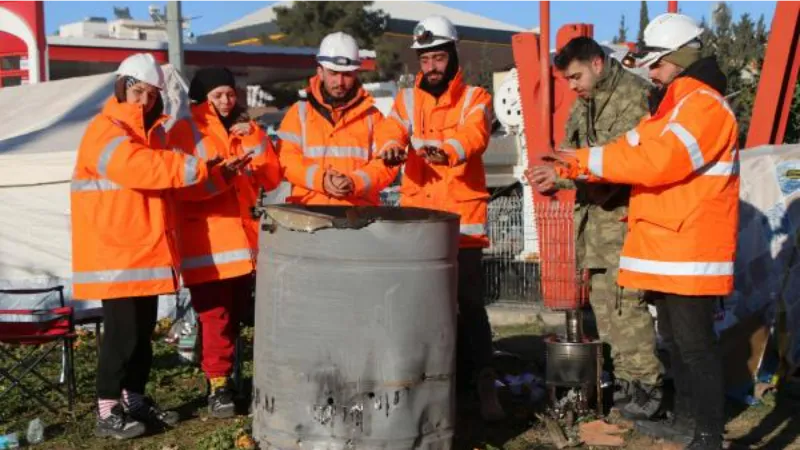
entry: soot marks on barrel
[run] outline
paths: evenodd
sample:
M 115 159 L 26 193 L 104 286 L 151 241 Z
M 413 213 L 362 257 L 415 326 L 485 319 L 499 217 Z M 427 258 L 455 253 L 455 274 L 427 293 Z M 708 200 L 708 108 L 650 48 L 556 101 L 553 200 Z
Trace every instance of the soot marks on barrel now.
M 253 409 L 262 409 L 268 413 L 273 414 L 275 410 L 275 400 L 273 396 L 269 396 L 267 392 L 263 392 L 256 386 L 253 391 L 252 397 L 252 401 Z

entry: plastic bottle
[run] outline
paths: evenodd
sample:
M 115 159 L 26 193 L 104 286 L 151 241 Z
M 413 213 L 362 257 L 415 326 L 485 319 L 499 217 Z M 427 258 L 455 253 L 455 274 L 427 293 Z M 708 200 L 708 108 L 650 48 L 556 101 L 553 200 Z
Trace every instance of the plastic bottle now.
M 0 449 L 4 450 L 7 449 L 19 449 L 19 443 L 16 432 L 4 435 L 0 435 Z
M 40 443 L 44 441 L 44 434 L 45 428 L 43 422 L 38 417 L 29 422 L 26 436 L 28 444 L 36 444 Z

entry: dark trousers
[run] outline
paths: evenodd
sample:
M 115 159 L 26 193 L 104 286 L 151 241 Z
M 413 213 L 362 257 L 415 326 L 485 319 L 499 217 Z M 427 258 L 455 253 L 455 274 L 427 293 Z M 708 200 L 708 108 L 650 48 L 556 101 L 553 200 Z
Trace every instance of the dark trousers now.
M 657 310 L 658 330 L 669 352 L 676 392 L 676 405 L 680 403 L 686 405 L 688 412 L 696 421 L 698 432 L 720 435 L 724 432 L 724 393 L 721 354 L 714 328 L 714 311 L 719 297 L 705 296 L 685 296 L 673 294 L 650 293 L 653 297 Z
M 103 324 L 103 338 L 99 356 L 96 387 L 98 399 L 119 400 L 123 389 L 143 395 L 152 364 L 153 355 L 151 341 L 157 318 L 158 296 L 148 296 L 103 300 L 102 305 L 104 317 Z
M 201 367 L 208 378 L 226 377 L 232 373 L 234 362 L 236 340 L 240 332 L 240 324 L 252 325 L 254 316 L 254 299 L 253 295 L 254 278 L 251 274 L 239 277 L 200 284 L 189 287 L 193 307 L 198 314 L 198 318 L 201 325 L 202 347 Z
M 457 379 L 460 386 L 464 387 L 483 369 L 490 367 L 493 350 L 492 343 L 491 330 L 484 301 L 483 284 L 482 249 L 461 249 L 458 254 L 458 309 L 457 332 Z

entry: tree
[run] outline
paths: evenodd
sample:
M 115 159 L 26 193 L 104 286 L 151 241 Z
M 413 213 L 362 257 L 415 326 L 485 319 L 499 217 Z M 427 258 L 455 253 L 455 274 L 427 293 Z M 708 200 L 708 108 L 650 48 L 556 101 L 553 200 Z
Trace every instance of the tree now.
M 287 46 L 300 46 L 317 47 L 326 34 L 336 31 L 341 31 L 353 36 L 361 49 L 370 49 L 376 51 L 376 72 L 363 74 L 362 80 L 367 81 L 392 79 L 403 72 L 397 49 L 383 36 L 389 16 L 381 10 L 370 10 L 366 9 L 374 2 L 366 1 L 340 2 L 336 1 L 302 2 L 298 1 L 289 6 L 275 7 L 275 22 L 282 35 L 277 44 Z M 274 90 L 285 91 L 272 94 L 281 102 L 292 102 L 296 97 L 296 91 L 302 86 L 297 83 L 280 83 Z
M 625 20 L 625 16 L 623 13 L 621 16 L 620 25 L 617 36 L 616 35 L 612 42 L 618 44 L 627 42 L 627 32 L 628 30 L 626 26 Z
M 494 75 L 493 63 L 492 61 L 489 47 L 487 43 L 483 43 L 481 47 L 481 58 L 479 62 L 479 72 L 474 83 L 476 85 L 484 88 L 491 93 L 493 93 Z
M 784 140 L 787 143 L 791 143 L 795 144 L 800 143 L 800 79 L 798 79 L 790 109 L 789 118 Z
M 644 43 L 644 31 L 649 23 L 650 22 L 647 3 L 646 1 L 642 0 L 640 8 L 639 31 L 637 37 L 637 46 L 642 47 Z

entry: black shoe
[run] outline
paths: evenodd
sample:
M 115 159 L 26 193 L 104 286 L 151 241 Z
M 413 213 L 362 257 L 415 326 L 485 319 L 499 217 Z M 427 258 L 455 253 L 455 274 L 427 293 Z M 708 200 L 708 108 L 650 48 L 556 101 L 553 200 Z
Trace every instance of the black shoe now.
M 613 405 L 618 408 L 622 408 L 626 404 L 630 402 L 633 394 L 633 384 L 629 381 L 622 379 L 614 379 L 613 388 Z
M 657 421 L 642 420 L 634 422 L 636 431 L 647 436 L 658 439 L 662 439 L 681 444 L 685 446 L 691 442 L 694 436 L 694 423 L 688 418 L 672 416 L 668 419 Z
M 234 397 L 233 392 L 229 388 L 223 387 L 215 390 L 208 398 L 208 407 L 209 413 L 212 417 L 222 419 L 234 417 L 235 411 Z
M 145 433 L 146 429 L 145 425 L 138 421 L 134 420 L 127 416 L 122 406 L 119 403 L 112 408 L 110 416 L 102 419 L 98 416 L 96 424 L 95 435 L 99 437 L 112 437 L 119 440 L 131 439 L 140 436 Z
M 150 397 L 144 397 L 142 402 L 135 408 L 128 407 L 128 414 L 133 418 L 148 425 L 172 427 L 178 423 L 180 418 L 178 413 L 174 411 L 163 411 Z
M 693 440 L 686 446 L 685 450 L 722 450 L 723 444 L 721 436 L 707 433 L 696 433 Z
M 621 416 L 629 420 L 648 420 L 652 418 L 660 412 L 663 394 L 662 389 L 657 386 L 648 386 L 637 382 L 633 384 L 633 394 L 630 402 L 620 409 Z

